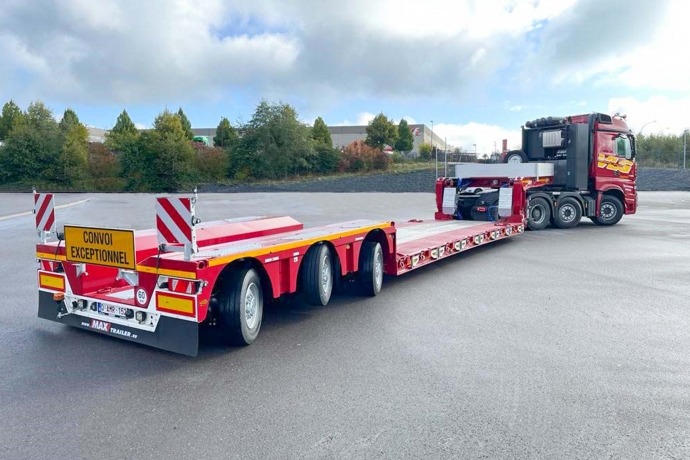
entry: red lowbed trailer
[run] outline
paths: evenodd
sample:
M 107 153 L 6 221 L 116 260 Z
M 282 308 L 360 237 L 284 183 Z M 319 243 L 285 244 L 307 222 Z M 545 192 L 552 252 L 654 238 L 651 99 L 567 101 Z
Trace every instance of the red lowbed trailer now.
M 478 186 L 498 189 L 500 197 L 493 222 L 453 219 L 457 178 L 437 180 L 437 211 L 435 220 L 404 222 L 359 220 L 305 229 L 301 223 L 289 217 L 258 217 L 200 223 L 194 214 L 195 198 L 168 197 L 157 199 L 156 210 L 157 229 L 139 231 L 66 225 L 63 232 L 56 232 L 53 195 L 34 193 L 36 227 L 41 241 L 37 244 L 39 303 L 38 317 L 191 356 L 197 355 L 200 332 L 215 335 L 230 343 L 247 346 L 256 339 L 261 325 L 264 300 L 277 299 L 286 294 L 300 293 L 308 303 L 326 305 L 333 292 L 352 280 L 364 295 L 377 295 L 381 289 L 384 275 L 396 276 L 477 247 L 524 233 L 526 217 L 526 190 L 540 185 L 539 178 L 506 178 L 477 178 Z

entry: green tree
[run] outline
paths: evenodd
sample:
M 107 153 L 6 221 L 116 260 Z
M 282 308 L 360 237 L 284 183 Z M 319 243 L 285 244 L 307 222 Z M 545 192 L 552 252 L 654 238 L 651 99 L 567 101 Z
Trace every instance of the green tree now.
M 88 131 L 86 127 L 80 123 L 77 118 L 76 124 L 67 125 L 64 129 L 64 141 L 58 161 L 57 169 L 59 172 L 57 179 L 61 182 L 68 184 L 73 184 L 77 181 L 85 177 L 87 172 L 88 140 Z
M 432 145 L 428 143 L 422 143 L 419 147 L 419 156 L 420 160 L 427 161 L 431 158 L 432 149 Z
M 368 125 L 366 129 L 367 135 L 365 143 L 370 146 L 379 149 L 383 149 L 385 145 L 394 146 L 397 140 L 398 135 L 398 131 L 392 120 L 388 119 L 383 113 L 379 113 Z
M 396 151 L 403 152 L 410 152 L 413 148 L 414 139 L 412 133 L 406 120 L 401 119 L 398 128 L 398 139 L 394 146 Z
M 230 155 L 230 175 L 239 178 L 272 178 L 296 174 L 309 171 L 314 163 L 314 150 L 313 141 L 310 136 L 310 128 L 298 120 L 296 110 L 287 104 L 271 104 L 262 100 L 250 121 L 242 127 L 242 135 Z
M 333 144 L 331 136 L 327 126 L 324 121 L 321 117 L 317 117 L 314 123 L 311 136 L 318 144 L 324 144 L 330 147 L 332 147 Z
M 63 134 L 67 133 L 72 127 L 76 126 L 81 124 L 77 115 L 72 109 L 68 108 L 65 111 L 61 120 L 59 124 L 60 129 Z
M 659 134 L 639 135 L 636 138 L 636 161 L 641 165 L 655 167 L 679 167 L 682 163 L 683 139 L 683 135 L 665 134 L 657 133 Z
M 0 179 L 4 182 L 17 182 L 43 180 L 54 180 L 59 177 L 60 171 L 56 169 L 62 146 L 62 137 L 57 123 L 53 117 L 52 111 L 41 102 L 37 101 L 30 104 L 24 117 L 19 121 L 15 120 L 14 125 L 5 140 L 5 144 L 0 153 Z
M 193 140 L 194 136 L 191 123 L 183 111 L 181 107 L 180 107 L 176 115 L 179 116 L 185 135 L 188 140 Z
M 217 125 L 216 133 L 213 139 L 214 146 L 224 148 L 229 148 L 235 145 L 235 143 L 237 140 L 237 133 L 230 123 L 228 119 L 224 117 L 221 120 L 218 126 Z
M 4 104 L 0 118 L 0 141 L 5 140 L 14 126 L 21 122 L 21 120 L 24 116 L 20 108 L 11 100 Z
M 341 159 L 340 151 L 328 145 L 324 144 L 317 144 L 315 147 L 315 155 L 313 158 L 311 171 L 318 173 L 323 173 L 328 174 L 336 171 Z
M 106 145 L 111 151 L 123 153 L 133 149 L 133 145 L 137 142 L 140 134 L 135 125 L 129 116 L 126 110 L 123 110 L 121 114 L 119 115 L 113 128 L 106 134 L 105 143 Z
M 166 110 L 158 115 L 154 122 L 154 129 L 145 133 L 141 138 L 141 157 L 151 164 L 146 168 L 148 185 L 153 190 L 174 191 L 178 190 L 186 183 L 194 179 L 194 151 L 182 124 L 180 116 Z

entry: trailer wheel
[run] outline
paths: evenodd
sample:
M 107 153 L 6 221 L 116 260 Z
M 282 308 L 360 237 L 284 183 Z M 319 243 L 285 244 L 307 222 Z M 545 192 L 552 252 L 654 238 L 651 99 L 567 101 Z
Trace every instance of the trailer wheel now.
M 363 295 L 375 296 L 381 291 L 383 279 L 383 255 L 380 243 L 373 241 L 365 241 L 361 248 L 359 263 L 358 278 L 357 278 L 359 290 Z
M 582 208 L 579 202 L 574 197 L 565 197 L 558 200 L 553 218 L 553 222 L 556 227 L 563 229 L 567 229 L 575 227 L 580 222 L 582 215 Z
M 538 231 L 544 229 L 549 224 L 551 217 L 551 207 L 546 199 L 539 197 L 530 199 L 528 211 L 528 219 L 527 226 L 529 230 Z
M 302 273 L 303 287 L 307 302 L 313 305 L 320 306 L 325 306 L 329 301 L 333 290 L 334 280 L 334 273 L 332 259 L 329 248 L 325 244 L 321 244 L 313 247 L 307 252 L 303 264 Z
M 262 323 L 263 307 L 263 295 L 260 278 L 255 269 L 242 269 L 235 272 L 223 286 L 219 300 L 219 314 L 218 323 L 225 342 L 231 344 L 243 346 L 252 344 L 258 335 Z
M 605 226 L 614 225 L 620 221 L 624 212 L 622 203 L 617 197 L 609 195 L 604 195 L 601 200 L 599 208 L 598 217 L 593 217 L 592 220 L 595 224 Z
M 514 150 L 507 153 L 504 158 L 504 163 L 523 163 L 527 162 L 527 158 L 523 152 L 518 150 Z

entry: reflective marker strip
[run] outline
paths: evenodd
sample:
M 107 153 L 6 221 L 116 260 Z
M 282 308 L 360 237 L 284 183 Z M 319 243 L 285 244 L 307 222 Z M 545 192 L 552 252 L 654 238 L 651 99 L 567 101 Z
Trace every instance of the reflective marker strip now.
M 191 198 L 157 198 L 156 207 L 156 221 L 158 237 L 158 242 L 172 244 L 174 243 L 192 245 L 192 223 L 191 202 Z
M 65 281 L 64 276 L 50 273 L 45 273 L 39 272 L 39 286 L 42 288 L 60 291 L 63 292 L 65 291 Z
M 54 198 L 53 194 L 34 193 L 34 208 L 36 228 L 39 231 L 45 231 L 50 232 L 54 231 L 55 225 Z
M 156 310 L 188 316 L 195 316 L 195 299 L 191 297 L 181 296 L 156 292 Z

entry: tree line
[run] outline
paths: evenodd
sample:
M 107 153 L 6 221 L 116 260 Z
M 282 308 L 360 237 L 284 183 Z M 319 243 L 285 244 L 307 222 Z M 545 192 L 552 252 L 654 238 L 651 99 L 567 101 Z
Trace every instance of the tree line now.
M 394 157 L 382 151 L 387 145 L 404 152 L 412 149 L 412 135 L 404 119 L 397 127 L 381 113 L 368 125 L 366 141 L 334 148 L 327 125 L 320 116 L 311 127 L 300 121 L 294 108 L 287 104 L 261 101 L 249 122 L 233 126 L 225 116 L 218 124 L 212 147 L 194 140 L 191 124 L 181 107 L 176 113 L 165 109 L 155 119 L 151 129 L 138 130 L 125 109 L 121 112 L 111 130 L 106 134 L 104 143 L 90 142 L 87 128 L 72 109 L 66 108 L 59 123 L 52 112 L 42 101 L 32 102 L 24 112 L 11 100 L 3 106 L 0 118 L 0 184 L 6 188 L 34 186 L 61 190 L 130 191 L 175 191 L 201 183 L 231 183 L 237 181 L 267 180 L 314 174 L 323 175 L 347 172 L 360 172 L 389 169 Z

